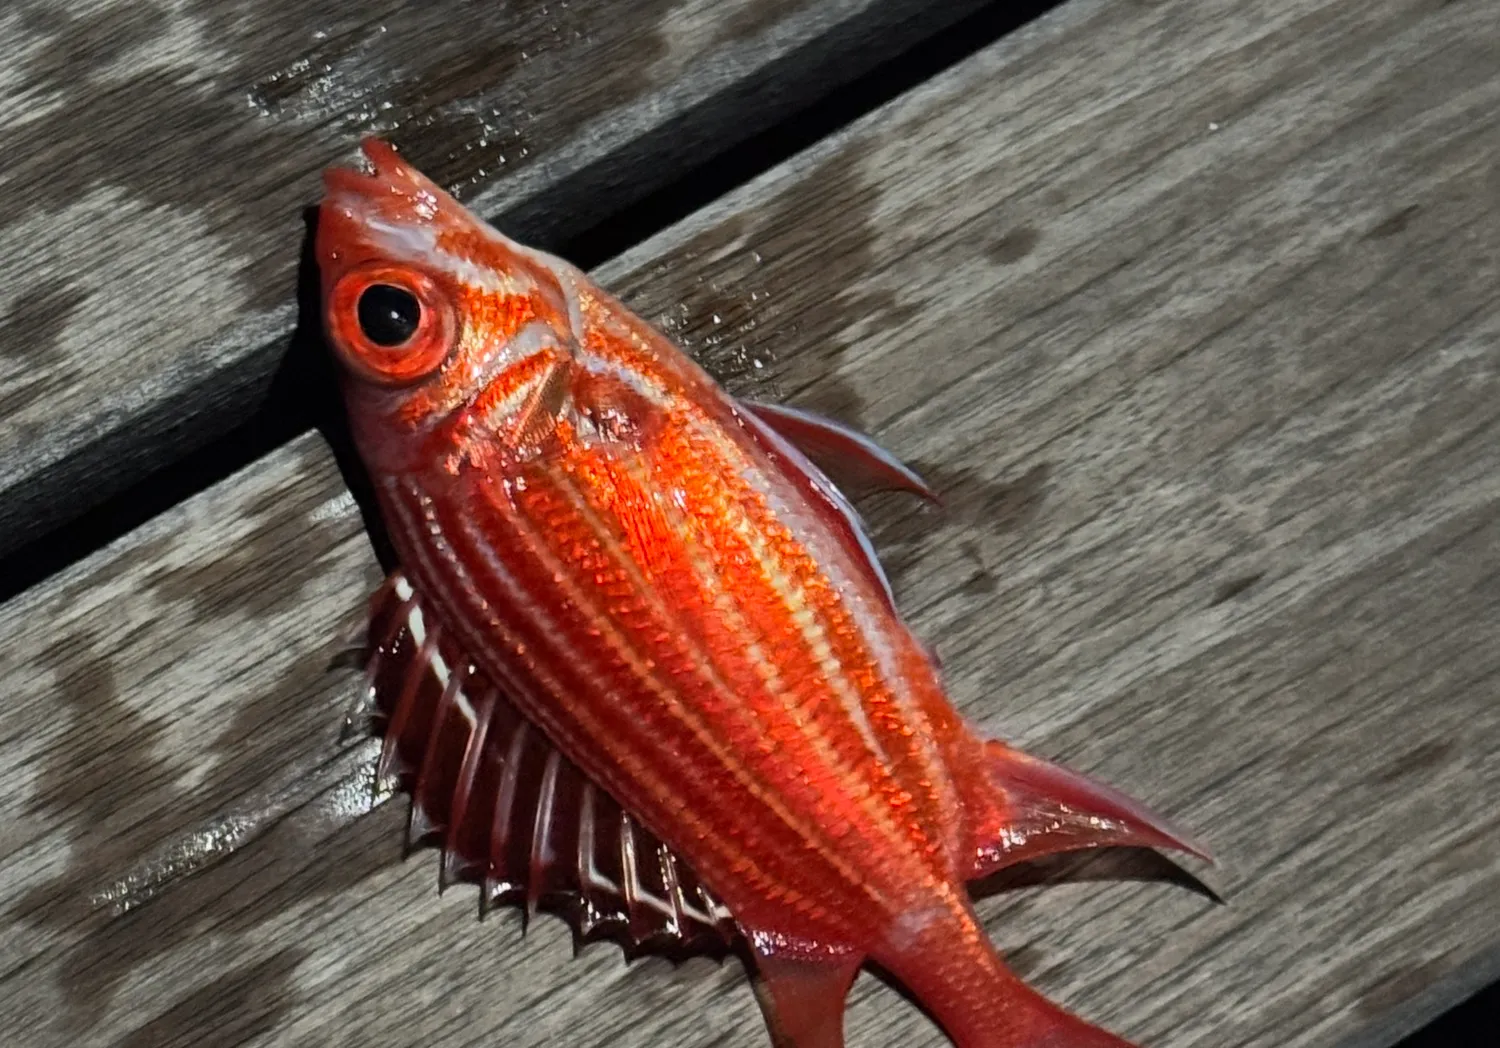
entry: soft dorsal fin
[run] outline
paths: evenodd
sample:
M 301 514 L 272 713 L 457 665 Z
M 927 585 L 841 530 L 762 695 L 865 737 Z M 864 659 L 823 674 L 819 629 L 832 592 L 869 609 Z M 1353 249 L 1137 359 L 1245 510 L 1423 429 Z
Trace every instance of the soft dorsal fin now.
M 384 737 L 377 781 L 395 776 L 412 803 L 408 847 L 431 842 L 442 846 L 441 883 L 460 880 L 481 884 L 481 907 L 508 902 L 558 912 L 571 921 L 581 939 L 614 938 L 630 952 L 652 951 L 675 955 L 695 952 L 724 953 L 740 935 L 729 911 L 703 886 L 689 866 L 552 746 L 544 734 L 528 722 L 447 634 L 401 573 L 393 574 L 372 600 L 368 673 L 376 725 Z
M 777 938 L 752 932 L 747 936 L 756 967 L 755 991 L 771 1035 L 773 1048 L 844 1048 L 844 1014 L 847 994 L 865 958 L 857 952 L 833 949 L 811 950 L 786 949 Z

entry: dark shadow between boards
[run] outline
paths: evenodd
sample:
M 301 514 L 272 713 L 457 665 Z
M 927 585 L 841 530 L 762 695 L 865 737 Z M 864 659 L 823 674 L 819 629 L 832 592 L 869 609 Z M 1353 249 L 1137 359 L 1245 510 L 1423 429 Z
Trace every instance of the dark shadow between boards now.
M 252 386 L 257 405 L 248 420 L 185 454 L 163 457 L 172 463 L 0 558 L 0 600 L 7 600 L 313 428 L 320 430 L 332 445 L 341 469 L 372 524 L 365 482 L 347 434 L 333 366 L 320 330 L 317 276 L 310 245 L 315 209 L 311 209 L 298 277 L 299 319 L 269 380 L 248 374 L 239 386 L 187 393 L 161 411 L 171 422 L 152 442 L 157 448 L 194 444 L 193 432 L 213 429 L 209 420 L 227 398 Z M 646 196 L 613 211 L 598 202 L 611 181 L 608 171 L 588 171 L 545 194 L 526 214 L 500 218 L 504 231 L 590 270 L 1045 13 L 1061 0 L 995 2 L 850 80 L 829 76 L 834 85 L 788 118 L 717 153 L 704 141 L 704 159 Z M 778 68 L 771 68 L 760 83 L 735 86 L 726 97 L 707 104 L 727 120 L 737 108 L 757 104 L 757 93 L 776 93 Z M 667 126 L 633 148 L 648 151 L 683 130 Z M 600 215 L 583 229 L 569 228 L 567 214 Z M 109 463 L 90 462 L 88 472 L 108 473 Z M 376 550 L 385 553 L 383 537 L 375 536 Z M 791 55 L 787 63 L 808 60 Z
M 1489 1048 L 1500 1043 L 1500 982 L 1491 984 L 1399 1043 L 1395 1048 Z

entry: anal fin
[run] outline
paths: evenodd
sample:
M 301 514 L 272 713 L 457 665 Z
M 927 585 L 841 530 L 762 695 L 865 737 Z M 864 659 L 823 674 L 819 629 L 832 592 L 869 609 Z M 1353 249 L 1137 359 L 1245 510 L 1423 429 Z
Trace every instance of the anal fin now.
M 506 902 L 559 913 L 570 920 L 581 939 L 613 937 L 629 952 L 653 951 L 675 955 L 727 952 L 740 935 L 728 910 L 704 887 L 690 867 L 551 745 L 545 734 L 528 722 L 451 638 L 405 577 L 398 573 L 378 593 L 372 609 L 369 675 L 376 727 L 384 736 L 379 769 L 412 797 L 411 844 L 435 843 L 443 847 L 440 884 L 465 880 L 482 886 L 481 907 Z
M 982 743 L 982 751 L 966 803 L 971 822 L 972 879 L 978 879 L 1013 864 L 1042 856 L 1100 846 L 1132 846 L 1175 850 L 1213 862 L 1208 849 L 1160 816 L 1118 790 L 1057 764 L 1027 754 L 997 741 Z

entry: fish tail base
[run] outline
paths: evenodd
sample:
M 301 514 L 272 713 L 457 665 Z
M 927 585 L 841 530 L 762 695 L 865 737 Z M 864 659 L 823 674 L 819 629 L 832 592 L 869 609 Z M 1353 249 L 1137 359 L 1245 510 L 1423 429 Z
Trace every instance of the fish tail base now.
M 957 1048 L 1136 1048 L 1133 1044 L 1072 1014 L 1032 989 L 1006 966 L 970 912 L 956 930 L 947 920 L 907 944 L 895 958 L 878 958 L 939 1024 Z

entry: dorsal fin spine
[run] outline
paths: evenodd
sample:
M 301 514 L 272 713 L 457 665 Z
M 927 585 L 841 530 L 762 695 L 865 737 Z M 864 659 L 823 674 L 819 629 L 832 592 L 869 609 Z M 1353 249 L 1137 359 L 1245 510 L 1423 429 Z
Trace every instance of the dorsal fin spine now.
M 448 719 L 455 705 L 455 700 L 461 680 L 460 674 L 449 673 L 440 694 L 412 788 L 413 813 L 420 816 L 420 830 L 415 834 L 414 843 L 425 839 L 433 831 L 440 828 L 424 802 Z M 440 629 L 436 623 L 426 624 L 422 622 L 420 609 L 415 609 L 412 616 L 413 637 L 420 640 L 420 647 L 414 665 L 420 669 L 430 668 L 439 650 Z
M 457 876 L 458 859 L 457 854 L 459 833 L 464 823 L 474 782 L 478 772 L 496 702 L 495 689 L 486 686 L 476 707 L 475 725 L 470 735 L 454 787 L 440 868 L 440 889 Z M 472 668 L 465 664 L 463 670 L 454 674 L 467 680 Z
M 637 868 L 637 851 L 635 845 L 633 824 L 627 814 L 622 811 L 620 815 L 619 841 L 621 861 L 621 893 L 626 905 L 626 921 L 632 938 L 638 939 L 634 931 L 638 925 L 640 886 Z
M 578 769 L 511 704 L 510 697 L 470 659 L 404 575 L 394 573 L 372 600 L 366 669 L 374 723 L 385 735 L 373 788 L 377 796 L 393 783 L 412 796 L 406 848 L 431 842 L 440 846 L 439 889 L 456 880 L 480 881 L 480 916 L 498 901 L 522 903 L 527 920 L 536 910 L 554 908 L 571 919 L 581 938 L 609 935 L 630 952 L 663 950 L 678 956 L 701 949 L 720 951 L 732 944 L 739 931 L 728 912 L 686 862 Z
M 398 745 L 411 715 L 421 678 L 426 669 L 419 660 L 414 660 L 407 668 L 397 700 L 391 710 L 385 729 L 382 750 L 376 773 L 376 783 L 386 782 L 394 772 L 398 754 Z M 408 596 L 398 608 L 388 634 L 379 650 L 387 653 L 396 645 L 407 628 L 410 617 L 418 609 L 415 596 Z
M 541 897 L 547 870 L 550 865 L 550 855 L 553 809 L 556 798 L 557 781 L 560 768 L 560 754 L 555 750 L 551 750 L 547 757 L 540 786 L 529 851 L 526 915 L 528 921 L 533 917 Z
M 594 930 L 598 913 L 593 894 L 597 879 L 595 820 L 595 796 L 593 784 L 585 779 L 582 786 L 580 797 L 577 861 L 577 877 L 580 888 L 579 935 L 586 940 Z
M 683 895 L 674 855 L 664 844 L 657 847 L 657 858 L 666 890 L 666 894 L 673 911 L 669 926 L 671 934 L 681 937 L 686 927 L 685 901 Z
M 504 868 L 505 856 L 512 835 L 515 803 L 521 761 L 530 728 L 529 723 L 523 720 L 518 723 L 503 764 L 501 781 L 494 812 L 490 845 L 490 861 L 486 872 L 484 890 L 493 902 L 502 893 L 510 889 L 510 884 L 500 884 L 496 875 Z

